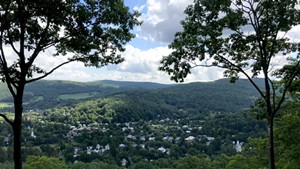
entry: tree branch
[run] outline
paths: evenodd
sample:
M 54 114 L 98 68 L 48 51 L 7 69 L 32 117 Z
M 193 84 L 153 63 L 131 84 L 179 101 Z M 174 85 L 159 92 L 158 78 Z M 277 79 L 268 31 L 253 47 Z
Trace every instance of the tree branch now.
M 15 86 L 15 85 L 8 72 L 8 68 L 3 47 L 3 31 L 5 30 L 1 30 L 0 39 L 0 47 L 1 59 L 0 57 L 1 61 L 1 64 L 2 68 L 1 68 L 5 77 L 5 80 L 9 90 L 13 97 L 17 96 L 16 95 L 15 91 L 13 89 L 12 85 Z
M 37 41 L 36 47 L 33 53 L 29 59 L 29 60 L 26 65 L 27 65 L 27 71 L 26 69 L 27 73 L 29 69 L 32 65 L 34 61 L 42 49 L 43 48 L 42 45 L 43 44 L 48 30 L 50 25 L 50 20 L 48 17 L 46 26 L 41 34 L 41 38 L 40 39 L 38 43 Z
M 20 65 L 21 67 L 25 66 L 25 61 L 26 63 L 25 58 L 24 52 L 25 44 L 25 28 L 26 30 L 25 21 L 25 17 L 26 15 L 24 13 L 24 7 L 22 3 L 23 3 L 22 1 L 18 0 L 17 0 L 17 4 L 18 8 L 17 10 L 19 13 L 18 17 L 20 24 L 20 40 L 19 44 L 20 42 L 19 56 L 18 54 L 20 61 Z M 23 73 L 25 73 L 24 71 Z
M 71 60 L 64 62 L 55 67 L 51 70 L 49 72 L 43 73 L 45 74 L 39 77 L 27 80 L 26 81 L 25 83 L 30 83 L 44 78 L 51 74 L 57 69 L 61 67 L 62 67 L 62 66 L 75 61 L 77 61 L 80 59 L 71 59 Z
M 272 94 L 273 98 L 272 97 L 273 102 L 272 100 L 273 104 L 273 113 L 275 111 L 276 105 L 275 107 L 276 103 L 276 92 L 274 84 L 272 80 L 268 77 L 268 79 L 271 85 L 272 90 Z
M 262 91 L 253 80 L 241 67 L 236 65 L 224 57 L 219 55 L 220 58 L 224 60 L 233 67 L 240 71 L 241 73 L 245 75 L 250 82 L 255 88 L 259 93 L 260 94 L 262 98 L 266 99 L 266 97 L 263 93 Z M 225 68 L 227 67 L 222 67 Z
M 10 120 L 8 119 L 6 115 L 2 114 L 0 114 L 0 118 L 1 117 L 12 126 L 15 124 Z
M 9 43 L 13 50 L 17 55 L 21 55 L 20 54 L 19 50 L 18 52 L 14 45 L 11 39 L 12 39 L 11 34 L 10 36 L 10 32 L 11 31 L 7 30 L 7 34 L 9 39 Z
M 294 79 L 300 71 L 299 64 L 300 66 L 300 61 L 298 61 L 296 65 L 296 70 L 291 77 L 288 82 L 284 89 L 283 94 L 282 92 L 281 98 L 274 112 L 274 116 L 275 116 L 283 103 L 285 99 L 286 94 L 292 84 L 292 83 Z

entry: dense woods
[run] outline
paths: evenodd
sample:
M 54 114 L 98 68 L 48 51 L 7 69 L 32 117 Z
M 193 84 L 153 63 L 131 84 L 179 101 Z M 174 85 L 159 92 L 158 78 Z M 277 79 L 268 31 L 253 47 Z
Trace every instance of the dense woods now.
M 247 81 L 242 80 L 237 83 L 230 84 L 227 78 L 218 81 L 175 85 L 157 85 L 145 88 L 141 83 L 138 88 L 130 89 L 123 86 L 121 82 L 112 88 L 105 88 L 113 94 L 94 96 L 85 101 L 80 99 L 80 103 L 71 101 L 71 105 L 46 109 L 27 110 L 24 117 L 22 140 L 25 144 L 22 148 L 24 159 L 24 168 L 35 168 L 42 165 L 50 165 L 55 161 L 60 164 L 61 168 L 107 168 L 181 168 L 190 164 L 192 168 L 209 168 L 213 169 L 222 168 L 265 168 L 268 164 L 266 148 L 267 144 L 266 135 L 266 121 L 257 119 L 257 113 L 252 111 L 251 104 L 255 103 L 257 96 L 256 92 Z M 298 141 L 299 105 L 291 100 L 290 104 L 276 122 L 276 138 L 278 146 L 278 165 L 283 167 L 298 166 L 298 153 L 291 148 L 299 146 Z M 0 129 L 0 141 L 4 144 L 1 148 L 0 166 L 10 168 L 12 164 L 12 141 L 11 128 L 2 120 Z M 212 91 L 223 86 L 227 90 L 217 90 L 207 99 L 203 93 L 193 91 Z M 54 88 L 47 88 L 50 93 L 63 86 L 61 82 L 51 82 Z M 187 97 L 196 97 L 197 101 L 191 103 Z M 114 93 L 115 88 L 122 88 L 125 90 Z M 64 93 L 60 93 L 57 97 L 71 92 L 71 88 Z M 220 110 L 220 105 L 233 104 Z M 207 111 L 199 111 L 200 108 L 207 106 Z M 78 99 L 74 88 L 74 97 L 69 100 Z M 89 84 L 81 83 L 81 87 L 86 88 Z M 230 90 L 236 93 L 233 97 L 229 95 Z
M 210 82 L 169 85 L 150 83 L 107 81 L 100 81 L 85 83 L 66 81 L 40 81 L 65 65 L 79 61 L 83 66 L 99 68 L 111 64 L 118 64 L 124 61 L 123 52 L 132 45 L 126 46 L 135 36 L 148 41 L 155 41 L 154 37 L 144 36 L 137 26 L 142 24 L 142 19 L 146 19 L 153 27 L 165 20 L 155 15 L 151 18 L 141 16 L 140 12 L 144 13 L 145 6 L 126 7 L 124 0 L 36 0 L 12 0 L 0 2 L 0 81 L 0 137 L 0 168 L 31 169 L 49 169 L 106 168 L 119 169 L 123 168 L 136 169 L 140 168 L 159 169 L 217 169 L 221 168 L 270 169 L 282 168 L 289 169 L 300 168 L 299 141 L 300 106 L 299 102 L 300 66 L 300 48 L 299 41 L 293 34 L 294 28 L 298 29 L 300 22 L 299 0 L 195 0 L 184 10 L 185 18 L 181 22 L 181 32 L 177 32 L 169 45 L 169 53 L 161 58 L 158 70 L 166 72 L 174 82 L 183 82 L 194 70 L 207 69 L 213 67 L 223 71 L 224 77 L 229 78 Z M 44 66 L 38 61 L 55 57 L 57 62 Z M 152 3 L 160 9 L 160 2 L 147 1 L 147 6 Z M 152 17 L 153 8 L 149 7 L 148 11 Z M 129 67 L 126 73 L 132 73 Z

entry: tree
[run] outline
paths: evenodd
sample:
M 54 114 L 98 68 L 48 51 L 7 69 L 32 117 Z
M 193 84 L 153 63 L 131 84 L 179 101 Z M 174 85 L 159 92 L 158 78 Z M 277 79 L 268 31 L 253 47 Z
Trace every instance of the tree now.
M 300 19 L 299 1 L 295 0 L 288 0 L 282 1 L 270 0 L 195 0 L 193 5 L 188 6 L 185 12 L 187 16 L 183 22 L 182 20 L 183 32 L 176 33 L 174 41 L 168 46 L 175 51 L 162 59 L 160 70 L 165 71 L 172 75 L 171 79 L 177 82 L 181 82 L 191 73 L 191 69 L 198 67 L 216 67 L 224 69 L 224 76 L 230 78 L 233 83 L 242 75 L 247 78 L 250 82 L 258 91 L 262 99 L 264 106 L 265 117 L 268 123 L 269 153 L 269 165 L 270 169 L 275 169 L 274 142 L 274 136 L 273 132 L 274 118 L 278 113 L 284 102 L 286 94 L 299 70 L 292 71 L 285 79 L 286 83 L 279 87 L 281 91 L 275 90 L 276 84 L 271 80 L 273 76 L 277 76 L 275 71 L 277 67 L 274 63 L 275 58 L 282 60 L 287 56 L 294 57 L 296 65 L 299 65 L 299 46 L 297 42 L 293 41 L 293 37 L 285 36 L 295 25 L 299 25 Z M 260 76 L 264 78 L 264 87 L 261 89 L 253 78 Z
M 39 157 L 35 156 L 29 156 L 26 160 L 25 165 L 24 163 L 24 168 L 27 169 L 67 169 L 68 167 L 61 159 L 50 157 L 43 156 Z
M 125 7 L 123 0 L 53 0 L 9 0 L 0 2 L 0 77 L 2 81 L 6 83 L 14 102 L 14 119 L 10 119 L 3 114 L 0 114 L 13 128 L 14 138 L 14 158 L 15 168 L 22 168 L 21 157 L 21 130 L 23 106 L 23 98 L 25 86 L 29 83 L 42 79 L 46 77 L 62 66 L 72 62 L 81 62 L 88 66 L 101 67 L 110 64 L 118 64 L 124 60 L 119 53 L 125 50 L 124 45 L 135 36 L 130 32 L 135 26 L 141 24 L 138 20 L 139 12 L 130 12 L 128 7 Z M 41 57 L 44 51 L 50 49 L 46 52 L 54 51 L 52 56 L 61 57 L 65 56 L 65 60 L 51 69 L 45 70 L 37 64 L 37 59 Z M 10 55 L 10 50 L 14 55 Z
M 300 95 L 299 91 L 300 91 L 299 85 L 300 79 L 300 72 L 296 77 L 296 78 L 293 82 L 289 91 L 289 98 L 287 104 L 283 109 L 283 113 L 280 113 L 278 120 L 274 123 L 276 124 L 275 131 L 276 144 L 278 148 L 276 152 L 278 157 L 277 159 L 277 163 L 280 168 L 284 168 L 295 169 L 300 167 L 300 153 L 294 150 L 300 149 L 300 144 L 299 142 L 300 136 L 299 132 L 300 126 L 299 127 L 300 121 Z M 281 69 L 281 73 L 284 77 L 284 79 L 297 69 L 300 69 L 300 66 L 296 67 L 295 63 L 290 64 L 285 66 Z M 285 80 L 282 81 L 285 82 Z
M 72 169 L 83 169 L 81 168 L 88 169 L 108 169 L 106 168 L 113 169 L 117 169 L 121 168 L 117 166 L 118 165 L 103 163 L 105 162 L 97 162 L 85 163 L 80 161 L 70 165 L 69 168 Z
M 300 152 L 296 150 L 300 149 L 300 144 L 299 142 L 300 136 L 299 132 L 300 126 L 299 127 L 300 121 L 300 106 L 299 102 L 294 102 L 296 103 L 292 103 L 287 107 L 286 111 L 288 111 L 282 115 L 278 121 L 276 127 L 275 132 L 276 144 L 274 144 L 278 146 L 277 152 L 276 150 L 278 157 L 276 161 L 280 169 L 281 168 L 295 169 L 300 167 Z
M 181 158 L 177 161 L 176 160 L 175 167 L 173 168 L 178 169 L 210 169 L 212 168 L 211 164 L 211 160 L 205 157 L 200 158 L 193 156 L 190 156 Z

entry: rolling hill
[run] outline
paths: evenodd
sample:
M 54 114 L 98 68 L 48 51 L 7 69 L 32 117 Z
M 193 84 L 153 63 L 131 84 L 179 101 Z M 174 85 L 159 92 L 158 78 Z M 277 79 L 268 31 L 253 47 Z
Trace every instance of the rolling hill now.
M 55 107 L 59 106 L 68 105 L 79 102 L 83 100 L 95 98 L 104 96 L 116 93 L 121 92 L 132 90 L 146 90 L 162 88 L 166 87 L 167 85 L 155 83 L 145 82 L 136 82 L 116 81 L 112 81 L 106 80 L 102 81 L 86 82 L 63 81 L 57 80 L 42 80 L 27 85 L 25 90 L 24 99 L 24 108 L 28 110 L 29 109 L 42 109 Z M 0 82 L 0 103 L 10 103 L 13 101 L 11 96 L 5 84 Z
M 96 109 L 105 107 L 105 110 L 101 110 L 101 114 L 108 117 L 113 120 L 118 121 L 128 121 L 141 119 L 154 119 L 158 117 L 175 117 L 210 112 L 231 112 L 240 111 L 249 108 L 258 96 L 258 94 L 252 85 L 246 80 L 241 79 L 235 83 L 229 83 L 229 79 L 222 79 L 212 82 L 198 82 L 185 84 L 169 85 L 155 83 L 137 82 L 103 81 L 87 82 L 87 83 L 67 81 L 40 81 L 27 85 L 26 92 L 24 98 L 24 110 L 57 108 L 64 106 L 75 107 L 79 105 L 87 109 L 94 108 Z M 12 99 L 5 94 L 5 87 L 1 84 L 1 92 L 0 103 L 11 103 Z M 257 82 L 262 85 L 262 80 L 257 78 Z M 92 111 L 97 115 L 98 111 Z M 104 115 L 110 111 L 110 115 Z M 6 106 L 5 110 L 9 110 Z M 82 106 L 87 105 L 88 107 Z

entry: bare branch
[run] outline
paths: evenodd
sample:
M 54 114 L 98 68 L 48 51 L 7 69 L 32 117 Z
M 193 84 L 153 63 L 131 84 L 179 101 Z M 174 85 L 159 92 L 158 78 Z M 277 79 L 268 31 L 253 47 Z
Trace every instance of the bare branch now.
M 77 61 L 79 61 L 75 59 L 71 59 L 71 60 L 64 62 L 55 67 L 51 70 L 49 72 L 43 73 L 45 74 L 39 77 L 27 80 L 26 81 L 25 83 L 30 83 L 44 78 L 51 74 L 56 70 L 64 65 L 65 65 L 72 62 Z
M 13 90 L 13 86 L 15 86 L 15 85 L 10 76 L 8 72 L 8 68 L 6 59 L 3 47 L 3 30 L 1 30 L 0 37 L 0 48 L 1 58 L 0 56 L 1 62 L 2 70 L 5 77 L 6 83 L 10 92 L 11 93 L 14 98 L 16 95 L 15 91 Z
M 9 39 L 9 43 L 13 50 L 18 56 L 20 53 L 15 47 L 11 39 L 12 39 L 11 34 L 10 36 L 10 32 L 8 29 L 7 32 Z
M 0 118 L 1 117 L 12 126 L 15 124 L 10 120 L 8 119 L 6 115 L 2 114 L 0 114 Z
M 255 88 L 259 93 L 263 99 L 264 98 L 266 101 L 266 96 L 264 95 L 262 91 L 258 86 L 248 74 L 249 73 L 244 72 L 246 71 L 242 69 L 243 68 L 233 63 L 224 57 L 219 55 L 219 57 L 223 59 L 224 60 L 233 67 L 240 71 L 241 73 L 245 75 L 250 82 Z
M 29 59 L 29 60 L 26 65 L 27 65 L 27 70 L 25 71 L 29 71 L 28 70 L 32 65 L 34 61 L 42 49 L 43 49 L 42 44 L 43 44 L 47 33 L 50 26 L 50 20 L 48 17 L 46 26 L 41 34 L 41 37 L 39 41 L 36 45 L 36 47 L 33 53 Z
M 295 71 L 294 72 L 293 74 L 287 83 L 285 84 L 287 84 L 284 89 L 283 94 L 282 92 L 281 98 L 279 102 L 280 103 L 278 103 L 273 115 L 275 116 L 281 107 L 281 106 L 283 103 L 285 99 L 285 97 L 287 93 L 287 92 L 292 84 L 292 83 L 294 80 L 294 79 L 297 75 L 298 74 L 300 73 L 300 68 L 297 67 L 299 67 L 300 63 L 300 61 L 298 61 L 296 65 L 296 68 L 299 68 Z
M 25 19 L 23 14 L 24 9 L 23 9 L 24 7 L 21 1 L 18 0 L 17 2 L 18 6 L 19 17 L 18 17 L 20 25 L 20 40 L 19 44 L 20 42 L 19 56 L 18 54 L 20 61 L 20 63 L 22 67 L 25 66 L 25 57 L 24 53 L 25 43 L 25 30 L 26 28 L 25 23 Z

